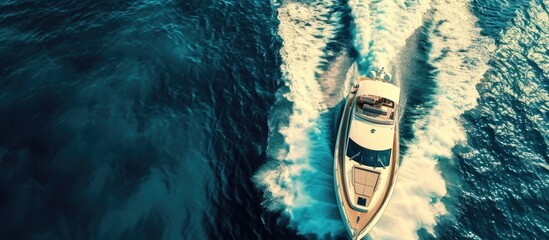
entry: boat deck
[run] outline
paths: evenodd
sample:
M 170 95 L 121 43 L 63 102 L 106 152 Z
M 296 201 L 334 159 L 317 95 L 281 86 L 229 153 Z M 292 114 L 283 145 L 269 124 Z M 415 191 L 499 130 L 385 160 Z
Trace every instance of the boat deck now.
M 354 235 L 352 239 L 357 239 L 360 234 L 376 216 L 380 209 L 384 207 L 383 205 L 388 199 L 392 190 L 390 186 L 388 191 L 378 192 L 375 194 L 383 194 L 382 199 L 384 201 L 379 201 L 367 207 L 372 210 L 365 212 L 360 212 L 352 209 L 349 203 L 349 199 L 347 199 L 346 188 L 342 186 L 340 186 L 343 181 L 342 177 L 345 173 L 344 172 L 343 163 L 345 154 L 344 151 L 344 143 L 348 137 L 348 132 L 343 132 L 339 129 L 340 132 L 338 142 L 340 143 L 337 150 L 337 155 L 335 160 L 336 164 L 334 174 L 336 174 L 338 184 L 337 189 L 342 210 L 347 215 L 344 217 L 344 222 L 351 228 Z M 396 172 L 398 168 L 398 153 L 399 149 L 398 142 L 398 123 L 395 132 L 395 139 L 393 147 L 394 154 L 390 164 L 393 174 L 390 174 L 389 185 L 392 186 L 396 180 Z M 353 100 L 356 93 L 351 93 L 348 97 L 345 106 L 343 116 L 341 120 L 340 128 L 346 125 L 352 116 L 349 113 L 354 105 Z M 377 191 L 382 191 L 382 189 L 378 189 Z M 394 119 L 398 119 L 396 115 Z

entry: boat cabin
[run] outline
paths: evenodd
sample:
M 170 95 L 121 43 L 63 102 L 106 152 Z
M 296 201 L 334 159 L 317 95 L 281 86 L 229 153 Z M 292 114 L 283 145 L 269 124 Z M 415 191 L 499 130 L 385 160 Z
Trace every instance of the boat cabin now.
M 389 99 L 378 96 L 368 95 L 364 94 L 357 97 L 356 100 L 356 113 L 367 120 L 372 120 L 377 123 L 384 124 L 393 124 L 394 122 L 395 105 L 393 101 Z
M 379 124 L 390 125 L 394 124 L 396 107 L 395 101 L 398 102 L 400 92 L 398 88 L 391 84 L 380 81 L 372 80 L 362 80 L 359 84 L 355 104 L 355 114 L 364 119 Z

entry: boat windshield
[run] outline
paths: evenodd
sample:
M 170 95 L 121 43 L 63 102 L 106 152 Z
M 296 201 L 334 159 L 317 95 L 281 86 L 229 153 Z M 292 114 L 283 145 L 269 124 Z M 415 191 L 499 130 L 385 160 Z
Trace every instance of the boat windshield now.
M 376 168 L 377 167 L 381 167 L 386 168 L 390 163 L 391 149 L 383 150 L 372 150 L 365 148 L 361 146 L 355 142 L 349 137 L 349 141 L 346 154 L 349 158 L 363 165 L 364 165 Z

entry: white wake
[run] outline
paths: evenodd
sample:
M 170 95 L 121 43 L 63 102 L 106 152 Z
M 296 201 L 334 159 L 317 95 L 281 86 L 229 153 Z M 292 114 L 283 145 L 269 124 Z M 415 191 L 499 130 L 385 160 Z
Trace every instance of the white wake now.
M 325 51 L 328 43 L 332 41 L 341 27 L 337 3 L 333 1 L 318 0 L 305 2 L 285 1 L 277 8 L 279 24 L 278 33 L 283 42 L 281 50 L 282 64 L 281 69 L 286 86 L 278 90 L 275 105 L 270 111 L 269 124 L 271 133 L 268 142 L 268 162 L 254 177 L 255 184 L 264 191 L 263 205 L 272 211 L 282 211 L 283 215 L 289 219 L 289 225 L 302 235 L 327 236 L 335 236 L 344 231 L 335 200 L 331 172 L 333 160 L 329 143 L 329 133 L 331 129 L 331 119 L 321 115 L 326 112 L 326 101 L 321 84 L 331 81 L 316 79 L 325 72 L 319 67 L 327 63 Z M 283 110 L 291 106 L 290 113 Z
M 494 44 L 491 39 L 480 35 L 480 30 L 476 25 L 477 20 L 470 11 L 467 3 L 462 1 L 440 0 L 433 0 L 431 13 L 428 20 L 432 23 L 428 31 L 429 40 L 432 45 L 429 55 L 429 63 L 435 67 L 437 89 L 433 100 L 435 105 L 425 118 L 418 120 L 413 127 L 415 138 L 409 145 L 409 150 L 402 160 L 397 183 L 393 197 L 387 210 L 381 220 L 370 234 L 374 239 L 418 239 L 417 230 L 423 228 L 434 235 L 433 228 L 436 224 L 436 217 L 447 212 L 440 199 L 447 194 L 445 182 L 437 165 L 439 161 L 447 161 L 452 155 L 451 149 L 466 140 L 466 136 L 461 124 L 460 115 L 466 110 L 475 106 L 478 95 L 475 86 L 480 80 L 488 67 L 487 63 L 491 53 L 495 48 Z M 398 225 L 398 231 L 394 230 Z
M 451 148 L 466 139 L 459 118 L 463 111 L 474 106 L 477 95 L 475 85 L 487 68 L 486 63 L 494 44 L 488 39 L 479 35 L 480 30 L 475 26 L 476 20 L 469 10 L 467 3 L 445 0 L 421 1 L 366 1 L 350 0 L 349 4 L 355 19 L 355 35 L 354 44 L 359 53 L 358 65 L 361 73 L 378 67 L 388 67 L 390 71 L 397 71 L 390 64 L 399 63 L 399 53 L 406 44 L 406 40 L 426 21 L 433 22 L 427 31 L 432 48 L 429 54 L 430 62 L 436 69 L 437 92 L 433 97 L 434 106 L 424 119 L 418 120 L 413 127 L 416 137 L 409 145 L 408 152 L 403 158 L 394 195 L 384 215 L 369 236 L 378 239 L 417 239 L 417 229 L 424 228 L 432 234 L 437 216 L 447 212 L 440 199 L 447 194 L 445 184 L 437 164 L 439 160 L 451 157 Z M 270 134 L 267 149 L 268 161 L 254 177 L 255 184 L 264 191 L 263 205 L 272 211 L 281 211 L 289 221 L 289 225 L 301 234 L 321 237 L 334 237 L 346 233 L 334 197 L 332 169 L 333 159 L 329 133 L 333 130 L 333 116 L 327 114 L 325 87 L 321 86 L 325 81 L 320 76 L 329 76 L 319 66 L 326 65 L 326 47 L 342 27 L 337 2 L 317 0 L 304 2 L 285 1 L 277 8 L 279 24 L 278 33 L 283 42 L 280 50 L 282 61 L 281 70 L 286 86 L 277 91 L 277 98 L 269 117 Z M 344 82 L 348 83 L 353 80 L 355 73 L 349 72 Z M 346 93 L 348 89 L 342 88 L 342 92 Z M 338 87 L 330 87 L 332 92 Z
M 355 26 L 354 33 L 355 31 L 354 45 L 360 54 L 357 60 L 361 72 L 366 73 L 367 71 L 384 67 L 390 70 L 395 70 L 390 64 L 399 57 L 397 55 L 405 45 L 407 40 L 417 28 L 421 26 L 423 22 L 423 17 L 429 8 L 430 0 L 407 0 L 403 1 L 391 0 L 350 0 L 349 4 L 351 7 Z

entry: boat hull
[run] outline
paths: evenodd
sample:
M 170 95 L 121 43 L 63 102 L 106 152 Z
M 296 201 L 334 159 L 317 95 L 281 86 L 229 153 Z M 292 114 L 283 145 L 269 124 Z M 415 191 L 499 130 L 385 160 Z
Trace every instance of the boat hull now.
M 377 209 L 373 209 L 367 212 L 358 211 L 353 209 L 345 192 L 343 173 L 345 175 L 343 161 L 346 161 L 344 152 L 346 141 L 349 137 L 349 127 L 352 117 L 353 101 L 356 93 L 351 92 L 347 98 L 345 104 L 339 126 L 334 153 L 334 184 L 336 192 L 336 197 L 339 210 L 347 230 L 352 239 L 362 239 L 371 230 L 380 218 L 388 204 L 393 192 L 396 181 L 398 169 L 399 136 L 398 131 L 398 112 L 395 116 L 396 121 L 395 126 L 393 148 L 393 155 L 391 159 L 391 172 L 388 187 L 385 189 L 379 189 L 376 191 L 383 191 L 384 196 Z M 353 221 L 359 217 L 360 221 Z

